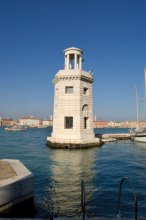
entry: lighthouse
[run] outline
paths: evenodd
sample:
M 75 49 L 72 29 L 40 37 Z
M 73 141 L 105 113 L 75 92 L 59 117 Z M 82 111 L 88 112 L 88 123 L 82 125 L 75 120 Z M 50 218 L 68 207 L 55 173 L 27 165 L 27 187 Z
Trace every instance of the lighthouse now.
M 53 125 L 53 130 L 51 136 L 47 138 L 47 142 L 50 147 L 59 148 L 83 148 L 95 146 L 99 146 L 100 142 L 98 138 L 95 138 L 93 127 L 93 114 L 92 91 L 93 77 L 91 72 L 84 71 L 82 68 L 83 55 L 83 51 L 78 48 L 72 47 L 64 50 L 64 69 L 57 72 L 53 81 L 54 85 L 54 102 Z

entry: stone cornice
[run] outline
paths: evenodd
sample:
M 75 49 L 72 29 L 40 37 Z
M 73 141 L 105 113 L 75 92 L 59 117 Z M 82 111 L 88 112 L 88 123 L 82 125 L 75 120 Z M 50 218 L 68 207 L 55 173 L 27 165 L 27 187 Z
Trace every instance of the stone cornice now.
M 81 80 L 89 83 L 93 83 L 94 81 L 94 79 L 81 75 Z
M 55 77 L 55 80 L 54 78 L 53 82 L 55 85 L 58 81 L 63 80 L 79 80 L 90 83 L 93 83 L 95 81 L 93 79 L 82 75 L 78 76 L 59 76 Z

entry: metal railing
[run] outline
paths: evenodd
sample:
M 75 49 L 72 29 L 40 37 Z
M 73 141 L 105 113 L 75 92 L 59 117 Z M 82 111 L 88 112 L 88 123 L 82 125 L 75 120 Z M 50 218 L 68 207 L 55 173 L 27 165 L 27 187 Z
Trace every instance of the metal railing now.
M 84 220 L 85 220 L 85 180 L 83 177 L 81 180 L 81 219 Z
M 135 191 L 133 184 L 128 178 L 129 177 L 123 177 L 121 180 L 119 188 L 118 198 L 117 203 L 117 207 L 116 218 L 118 219 L 120 216 L 120 209 L 121 195 L 123 184 L 126 179 L 130 184 L 131 187 L 133 191 L 134 199 L 134 212 L 135 218 L 133 219 L 137 220 L 138 219 L 137 215 L 138 217 L 138 202 L 137 193 Z M 85 180 L 83 177 L 81 180 L 81 219 L 84 220 L 85 220 L 85 199 L 86 195 L 85 188 Z
M 134 206 L 135 220 L 137 220 L 138 210 L 138 203 L 137 194 L 134 189 L 132 182 L 126 177 L 123 177 L 121 180 L 120 185 L 118 197 L 117 208 L 117 213 L 116 214 L 117 220 L 120 216 L 120 208 L 121 194 L 123 184 L 126 179 L 130 184 L 131 188 L 132 187 L 134 194 Z

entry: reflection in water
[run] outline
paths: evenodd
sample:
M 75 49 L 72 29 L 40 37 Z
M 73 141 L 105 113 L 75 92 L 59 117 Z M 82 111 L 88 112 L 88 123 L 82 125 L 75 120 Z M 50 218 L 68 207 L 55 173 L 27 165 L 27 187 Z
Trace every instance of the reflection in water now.
M 79 216 L 81 212 L 81 180 L 84 176 L 86 183 L 86 215 L 90 217 L 100 216 L 115 217 L 116 215 L 117 198 L 120 180 L 123 176 L 127 176 L 135 184 L 139 197 L 139 213 L 144 213 L 144 209 L 145 205 L 144 201 L 144 186 L 145 188 L 144 180 L 146 179 L 145 170 L 146 165 L 145 156 L 146 149 L 145 148 L 142 156 L 142 149 L 138 150 L 138 145 L 134 145 L 134 143 L 127 141 L 129 142 L 121 142 L 108 144 L 104 145 L 100 148 L 96 148 L 80 150 L 52 150 L 49 156 L 51 173 L 51 177 L 50 181 L 52 185 L 51 196 L 50 202 L 51 201 L 53 213 L 58 216 L 62 216 L 66 217 L 73 216 Z M 133 192 L 130 186 L 126 182 L 122 195 L 122 203 L 121 208 L 122 214 L 127 217 L 133 217 Z
M 86 201 L 87 203 L 90 199 L 92 195 L 93 188 L 93 178 L 95 175 L 94 170 L 92 169 L 94 161 L 95 161 L 95 150 L 89 149 L 91 150 L 77 150 L 79 151 L 73 150 L 54 150 L 52 156 L 52 177 L 54 192 L 52 196 L 54 213 L 58 213 L 59 216 L 70 216 L 79 215 L 81 211 L 80 205 L 81 203 L 81 178 L 84 177 L 86 182 L 86 189 L 88 192 L 86 197 Z

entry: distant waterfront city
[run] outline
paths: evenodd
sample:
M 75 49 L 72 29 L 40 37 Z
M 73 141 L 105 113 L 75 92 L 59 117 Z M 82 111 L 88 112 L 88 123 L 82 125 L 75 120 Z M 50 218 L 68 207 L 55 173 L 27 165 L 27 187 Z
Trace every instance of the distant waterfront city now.
M 19 119 L 15 119 L 8 117 L 4 118 L 0 118 L 0 126 L 11 126 L 16 125 L 32 127 L 32 128 L 51 127 L 53 126 L 53 117 L 51 114 L 48 119 L 41 119 L 34 116 L 24 116 Z M 104 120 L 100 121 L 97 120 L 96 122 L 94 119 L 93 124 L 93 128 L 132 128 L 136 127 L 137 123 L 136 121 L 108 121 Z M 139 121 L 138 123 L 140 127 L 146 127 L 146 121 Z

